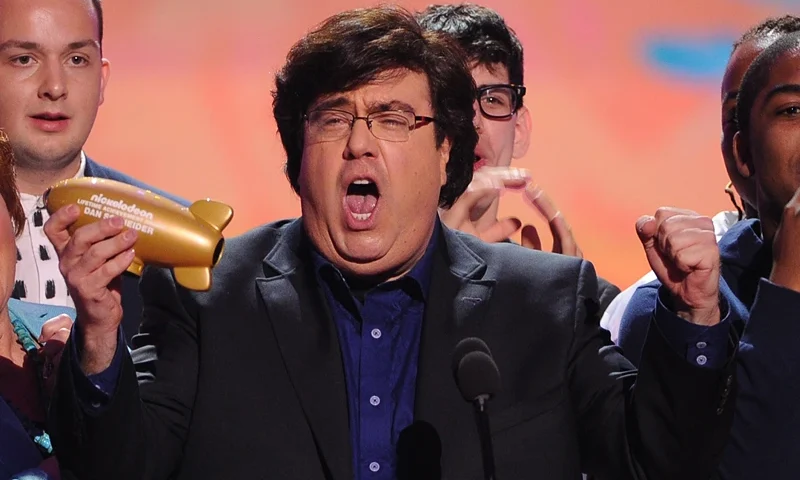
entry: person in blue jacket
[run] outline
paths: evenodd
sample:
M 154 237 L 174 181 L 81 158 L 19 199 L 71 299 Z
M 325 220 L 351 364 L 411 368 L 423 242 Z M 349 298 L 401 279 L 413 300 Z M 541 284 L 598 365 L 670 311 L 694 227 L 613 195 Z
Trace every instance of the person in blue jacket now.
M 716 245 L 711 220 L 688 211 L 662 207 L 654 217 L 642 217 L 636 226 L 650 264 L 658 280 L 637 289 L 623 317 L 618 340 L 629 360 L 638 362 L 644 332 L 665 324 L 661 319 L 675 316 L 696 321 L 722 319 L 717 325 L 705 327 L 683 322 L 684 336 L 695 336 L 683 354 L 701 369 L 715 364 L 726 353 L 731 329 L 740 337 L 736 368 L 738 391 L 729 394 L 736 399 L 735 422 L 718 472 L 723 479 L 796 478 L 800 464 L 800 384 L 797 379 L 800 372 L 800 212 L 800 33 L 783 34 L 761 53 L 748 68 L 738 94 L 736 115 L 739 130 L 733 140 L 738 173 L 755 182 L 758 218 L 745 220 L 734 225 Z

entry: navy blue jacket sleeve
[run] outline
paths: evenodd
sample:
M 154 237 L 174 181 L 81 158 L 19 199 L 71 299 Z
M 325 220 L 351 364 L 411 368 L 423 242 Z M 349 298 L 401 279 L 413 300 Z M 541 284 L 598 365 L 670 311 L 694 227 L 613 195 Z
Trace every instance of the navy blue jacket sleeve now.
M 617 343 L 621 347 L 626 358 L 638 368 L 640 364 L 642 350 L 656 306 L 658 285 L 655 281 L 641 286 L 635 291 L 628 304 L 620 321 L 619 331 Z
M 776 285 L 763 278 L 759 282 L 758 287 L 740 343 L 737 374 L 738 392 L 733 430 L 720 467 L 721 478 L 787 478 L 787 459 L 796 454 L 796 447 L 797 429 L 800 424 L 800 390 L 796 380 L 800 374 L 800 349 L 797 344 L 800 333 L 800 322 L 797 315 L 800 310 L 800 293 Z
M 728 301 L 721 295 L 721 309 L 722 321 L 717 325 L 710 327 L 695 325 L 677 316 L 669 307 L 669 294 L 663 289 L 657 280 L 637 288 L 622 317 L 618 342 L 625 355 L 637 367 L 641 357 L 641 353 L 651 322 L 656 322 L 671 348 L 690 363 L 699 367 L 715 369 L 721 368 L 729 358 L 730 350 L 729 340 L 730 328 Z

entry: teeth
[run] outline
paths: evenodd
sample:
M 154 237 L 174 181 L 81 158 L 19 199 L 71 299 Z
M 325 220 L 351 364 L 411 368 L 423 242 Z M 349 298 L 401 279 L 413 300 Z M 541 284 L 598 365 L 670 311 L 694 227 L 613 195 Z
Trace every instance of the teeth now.
M 356 219 L 356 220 L 363 221 L 367 220 L 371 217 L 372 213 L 362 213 L 364 214 L 355 213 L 351 212 L 352 217 Z
M 369 180 L 361 179 L 363 180 L 357 180 L 353 182 L 354 184 L 359 185 L 367 185 L 371 183 Z

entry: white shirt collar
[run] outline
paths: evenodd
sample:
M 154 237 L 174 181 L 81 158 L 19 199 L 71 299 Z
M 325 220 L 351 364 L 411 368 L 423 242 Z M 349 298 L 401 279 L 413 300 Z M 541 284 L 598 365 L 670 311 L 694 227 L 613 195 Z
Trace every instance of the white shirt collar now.
M 76 174 L 73 178 L 81 178 L 85 176 L 85 170 L 87 161 L 87 157 L 83 151 L 81 151 L 80 156 L 81 159 L 80 162 L 79 168 Z

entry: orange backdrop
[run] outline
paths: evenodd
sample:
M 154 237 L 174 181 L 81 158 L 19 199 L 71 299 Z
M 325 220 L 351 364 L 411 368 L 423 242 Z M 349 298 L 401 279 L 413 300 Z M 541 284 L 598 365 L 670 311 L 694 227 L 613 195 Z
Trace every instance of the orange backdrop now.
M 500 12 L 519 35 L 526 49 L 526 103 L 534 114 L 533 144 L 527 156 L 516 164 L 531 169 L 537 182 L 552 196 L 571 223 L 586 257 L 594 262 L 600 274 L 624 288 L 648 269 L 633 228 L 636 218 L 666 204 L 688 207 L 710 215 L 730 206 L 722 190 L 727 180 L 719 152 L 720 124 L 719 80 L 732 42 L 743 30 L 767 16 L 797 9 L 798 1 L 758 2 L 754 0 L 609 0 L 489 0 L 484 3 Z M 106 27 L 105 54 L 112 62 L 111 80 L 86 152 L 97 160 L 188 199 L 211 197 L 232 204 L 236 213 L 227 235 L 238 234 L 261 223 L 299 214 L 299 205 L 282 172 L 284 157 L 271 114 L 273 75 L 291 45 L 315 24 L 339 10 L 371 4 L 357 1 L 283 0 L 118 0 L 105 3 Z M 546 231 L 546 226 L 517 194 L 505 194 L 500 213 L 516 215 Z M 430 2 L 408 0 L 402 5 L 417 10 Z

